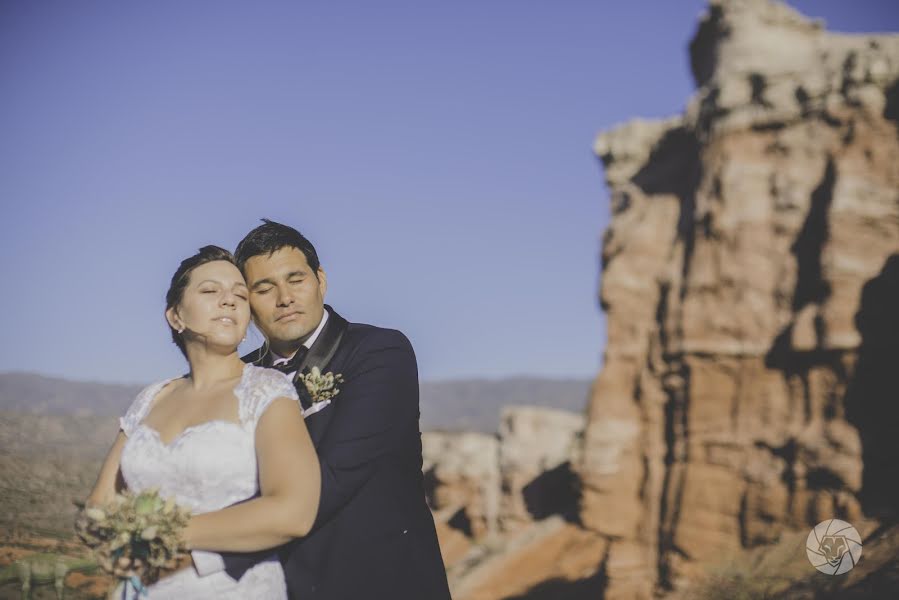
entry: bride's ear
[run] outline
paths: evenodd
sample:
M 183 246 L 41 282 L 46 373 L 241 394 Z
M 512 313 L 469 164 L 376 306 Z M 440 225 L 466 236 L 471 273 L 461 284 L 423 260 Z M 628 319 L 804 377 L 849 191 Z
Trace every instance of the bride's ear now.
M 170 307 L 165 312 L 165 317 L 167 321 L 171 328 L 177 331 L 183 330 L 183 325 L 178 315 L 175 307 Z

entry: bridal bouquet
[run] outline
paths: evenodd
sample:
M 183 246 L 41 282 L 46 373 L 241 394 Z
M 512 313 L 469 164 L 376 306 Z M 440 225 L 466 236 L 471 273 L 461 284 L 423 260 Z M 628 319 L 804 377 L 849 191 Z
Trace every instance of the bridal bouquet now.
M 189 518 L 189 512 L 177 506 L 173 500 L 163 499 L 155 489 L 135 494 L 131 493 L 117 494 L 113 502 L 103 507 L 86 507 L 77 515 L 75 526 L 77 534 L 86 545 L 91 548 L 98 562 L 102 568 L 125 582 L 125 587 L 130 587 L 138 593 L 142 592 L 145 584 L 155 582 L 163 569 L 174 569 L 178 558 L 187 553 L 180 535 Z

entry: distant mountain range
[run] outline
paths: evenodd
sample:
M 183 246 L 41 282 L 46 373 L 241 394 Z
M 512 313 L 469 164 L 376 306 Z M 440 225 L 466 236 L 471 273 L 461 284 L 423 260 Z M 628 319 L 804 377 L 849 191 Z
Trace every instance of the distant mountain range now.
M 421 383 L 422 430 L 433 430 L 494 432 L 498 429 L 500 410 L 506 405 L 524 405 L 549 407 L 579 412 L 585 410 L 590 384 L 588 380 L 529 378 L 522 377 L 497 380 L 459 380 Z M 122 415 L 142 386 L 73 381 L 30 373 L 0 373 L 0 411 L 41 415 L 68 415 L 110 417 Z
M 422 382 L 420 386 L 421 394 L 420 398 L 422 430 L 471 431 L 490 433 L 497 431 L 502 407 L 512 405 L 539 406 L 583 413 L 586 409 L 591 380 L 582 380 L 520 377 L 497 380 L 457 380 L 438 382 Z
M 24 531 L 34 531 L 51 537 L 70 538 L 74 510 L 73 499 L 83 499 L 93 485 L 102 460 L 118 429 L 117 419 L 127 408 L 142 386 L 72 381 L 27 373 L 0 373 L 0 540 Z M 581 412 L 586 406 L 589 381 L 512 378 L 503 380 L 482 380 L 427 382 L 421 385 L 422 428 L 426 431 L 434 430 L 496 432 L 502 407 L 508 405 L 537 405 Z

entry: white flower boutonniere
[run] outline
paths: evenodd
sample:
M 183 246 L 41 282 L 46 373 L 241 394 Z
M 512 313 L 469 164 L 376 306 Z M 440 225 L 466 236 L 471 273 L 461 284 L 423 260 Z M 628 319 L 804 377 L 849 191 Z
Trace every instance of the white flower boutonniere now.
M 329 372 L 323 374 L 317 366 L 313 366 L 309 373 L 302 374 L 297 377 L 303 381 L 304 385 L 312 400 L 312 405 L 303 412 L 304 416 L 308 416 L 317 412 L 329 404 L 334 397 L 339 394 L 340 390 L 335 384 L 344 382 L 342 374 L 336 374 Z

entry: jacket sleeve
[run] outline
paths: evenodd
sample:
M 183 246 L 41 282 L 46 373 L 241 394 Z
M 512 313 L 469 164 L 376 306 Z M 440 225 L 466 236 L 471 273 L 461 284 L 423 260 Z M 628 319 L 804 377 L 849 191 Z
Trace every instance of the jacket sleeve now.
M 318 513 L 313 530 L 332 519 L 353 497 L 378 468 L 377 460 L 385 455 L 401 453 L 408 447 L 408 438 L 413 431 L 417 435 L 419 413 L 417 364 L 411 344 L 403 334 L 394 330 L 377 329 L 360 342 L 348 365 L 349 372 L 332 408 L 340 411 L 329 424 L 325 445 L 319 455 L 321 470 L 321 495 Z
M 378 468 L 377 461 L 381 456 L 404 451 L 406 439 L 412 430 L 418 434 L 419 396 L 417 364 L 411 343 L 400 331 L 375 329 L 361 341 L 345 365 L 344 382 L 328 410 L 340 410 L 328 426 L 326 447 L 318 450 L 321 473 L 321 492 L 318 512 L 312 531 L 331 520 L 353 497 Z M 232 578 L 238 579 L 252 566 L 271 555 L 273 550 L 251 553 L 222 553 L 225 569 Z
M 202 561 L 198 563 L 196 552 L 192 553 L 198 574 L 202 577 L 221 570 L 218 565 L 221 564 L 226 573 L 238 582 L 245 572 L 257 564 L 266 560 L 272 560 L 277 556 L 278 548 L 274 548 L 255 552 L 237 553 L 228 552 L 220 554 L 221 561 L 215 560 L 218 555 L 214 553 L 199 556 Z M 201 562 L 208 565 L 205 570 L 201 571 Z

